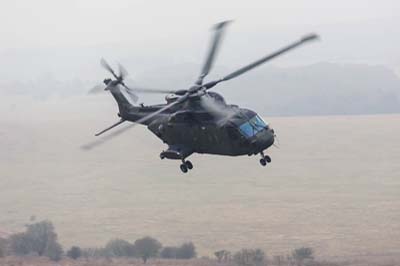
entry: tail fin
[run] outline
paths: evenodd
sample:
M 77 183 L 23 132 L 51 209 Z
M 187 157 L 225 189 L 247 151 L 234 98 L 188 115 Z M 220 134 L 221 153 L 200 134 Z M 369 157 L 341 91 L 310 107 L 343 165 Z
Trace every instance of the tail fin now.
M 117 103 L 118 104 L 119 112 L 122 118 L 123 116 L 129 112 L 129 110 L 133 109 L 134 107 L 135 106 L 131 103 L 129 95 L 128 95 L 122 90 L 117 86 L 111 89 L 110 90 L 110 91 Z

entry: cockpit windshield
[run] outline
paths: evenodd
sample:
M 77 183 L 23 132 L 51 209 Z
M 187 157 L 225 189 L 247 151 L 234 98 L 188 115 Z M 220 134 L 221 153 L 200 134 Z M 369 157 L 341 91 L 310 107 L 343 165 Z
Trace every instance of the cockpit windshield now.
M 239 128 L 242 134 L 248 138 L 249 138 L 255 135 L 259 132 L 268 127 L 268 125 L 257 115 L 256 115 L 248 121 L 240 125 Z

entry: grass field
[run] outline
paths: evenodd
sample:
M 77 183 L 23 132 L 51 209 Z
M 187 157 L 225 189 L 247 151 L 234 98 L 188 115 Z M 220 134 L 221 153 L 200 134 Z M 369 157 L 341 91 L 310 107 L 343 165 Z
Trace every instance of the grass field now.
M 49 106 L 31 113 L 16 111 L 16 119 L 2 117 L 0 132 L 0 231 L 11 232 L 21 231 L 31 215 L 53 221 L 62 243 L 65 247 L 75 244 L 85 247 L 102 245 L 111 238 L 120 237 L 131 241 L 148 234 L 155 237 L 167 246 L 191 240 L 196 244 L 200 255 L 209 255 L 217 249 L 237 250 L 243 247 L 261 247 L 270 255 L 286 253 L 299 246 L 312 246 L 319 256 L 326 258 L 363 256 L 368 255 L 390 256 L 400 254 L 400 115 L 323 117 L 267 118 L 279 136 L 280 148 L 271 148 L 272 164 L 263 169 L 255 156 L 234 158 L 200 155 L 191 156 L 195 169 L 186 175 L 181 174 L 176 161 L 160 160 L 158 156 L 164 147 L 161 142 L 142 127 L 138 127 L 93 151 L 80 151 L 79 146 L 92 138 L 93 133 L 113 122 L 115 110 L 107 107 L 97 113 L 85 111 L 80 115 L 75 111 L 70 116 L 67 109 L 56 108 L 47 118 Z

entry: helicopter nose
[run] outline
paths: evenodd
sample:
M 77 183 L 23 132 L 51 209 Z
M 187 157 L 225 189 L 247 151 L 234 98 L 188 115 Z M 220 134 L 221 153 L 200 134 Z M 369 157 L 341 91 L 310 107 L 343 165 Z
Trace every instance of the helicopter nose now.
M 259 149 L 264 150 L 273 145 L 275 139 L 275 135 L 273 129 L 268 129 L 263 132 L 264 133 L 259 135 L 259 138 L 257 142 L 257 145 Z
M 273 144 L 275 140 L 275 134 L 273 129 L 269 129 L 271 130 L 267 130 L 267 139 L 268 139 L 267 141 L 268 147 L 272 145 L 273 145 Z

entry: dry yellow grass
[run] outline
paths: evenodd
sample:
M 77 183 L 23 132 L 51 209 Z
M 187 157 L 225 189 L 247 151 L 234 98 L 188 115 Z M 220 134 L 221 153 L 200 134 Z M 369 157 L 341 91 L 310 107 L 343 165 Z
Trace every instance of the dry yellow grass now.
M 102 246 L 110 239 L 118 237 L 132 241 L 144 235 L 154 236 L 166 245 L 175 245 L 185 241 L 194 241 L 201 255 L 209 255 L 218 249 L 237 250 L 244 247 L 260 247 L 270 255 L 287 253 L 294 248 L 307 245 L 315 248 L 317 255 L 328 258 L 333 256 L 346 257 L 363 254 L 398 254 L 400 245 L 400 115 L 323 117 L 268 118 L 280 138 L 280 149 L 272 148 L 270 152 L 274 161 L 266 168 L 259 167 L 258 158 L 248 157 L 233 158 L 196 155 L 191 158 L 196 168 L 186 176 L 181 174 L 176 161 L 159 161 L 158 154 L 164 147 L 162 143 L 143 128 L 138 127 L 94 151 L 84 152 L 79 149 L 80 145 L 93 138 L 93 133 L 114 121 L 115 108 L 111 101 L 109 106 L 87 107 L 83 110 L 80 105 L 40 106 L 22 111 L 13 109 L 13 116 L 1 118 L 0 159 L 0 226 L 3 230 L 20 231 L 31 215 L 52 220 L 62 243 L 66 249 L 73 245 L 88 247 Z
M 44 257 L 24 257 L 26 258 L 8 256 L 10 257 L 0 258 L 0 266 L 29 266 L 33 265 L 40 266 L 52 266 L 56 265 L 63 266 L 141 266 L 146 265 L 151 266 L 184 266 L 188 265 L 193 266 L 223 266 L 226 264 L 217 263 L 216 261 L 207 259 L 177 260 L 169 260 L 151 259 L 145 264 L 141 260 L 137 259 L 123 258 L 107 258 L 93 259 L 95 258 L 87 259 L 83 258 L 76 260 L 65 258 L 60 261 L 56 262 L 50 260 Z
M 60 261 L 56 262 L 50 260 L 44 257 L 17 257 L 9 256 L 4 258 L 0 258 L 0 266 L 145 266 L 143 265 L 152 266 L 238 266 L 232 261 L 218 263 L 216 260 L 203 258 L 199 259 L 183 260 L 150 259 L 145 265 L 140 259 L 122 258 L 101 258 L 97 259 L 93 258 L 88 259 L 82 258 L 75 260 L 64 258 Z M 400 265 L 400 256 L 393 256 L 381 257 L 367 256 L 362 258 L 346 259 L 338 259 L 331 261 L 324 260 L 318 261 L 313 265 L 317 266 L 396 266 Z M 279 266 L 272 261 L 266 261 L 264 265 L 270 265 Z M 286 261 L 285 260 L 280 266 L 295 266 Z

